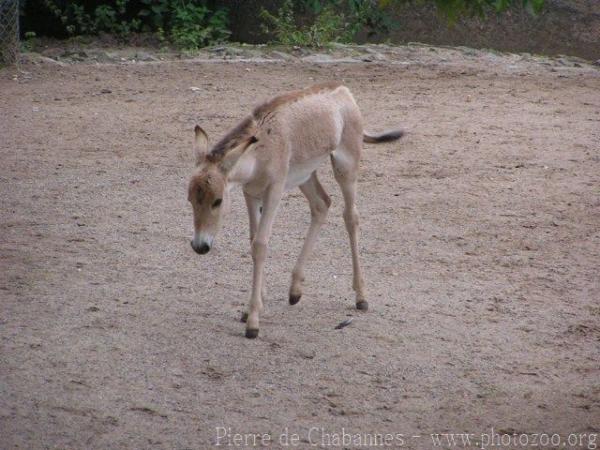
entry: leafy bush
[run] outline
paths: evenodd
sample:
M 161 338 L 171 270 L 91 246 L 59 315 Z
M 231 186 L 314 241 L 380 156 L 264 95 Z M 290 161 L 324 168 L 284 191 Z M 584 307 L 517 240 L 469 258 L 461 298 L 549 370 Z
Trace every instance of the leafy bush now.
M 171 42 L 183 48 L 192 49 L 226 40 L 230 36 L 228 11 L 223 5 L 239 5 L 241 0 L 23 0 L 24 21 L 34 25 L 22 27 L 24 31 L 34 31 L 41 35 L 48 34 L 59 37 L 105 33 L 127 38 L 133 32 L 155 32 L 161 42 Z M 532 14 L 541 11 L 545 0 L 244 0 L 244 5 L 251 5 L 250 9 L 261 10 L 261 5 L 273 5 L 275 12 L 269 12 L 263 8 L 259 17 L 232 15 L 238 22 L 243 21 L 267 31 L 275 42 L 288 45 L 323 46 L 330 42 L 353 42 L 359 33 L 366 33 L 369 38 L 375 34 L 385 34 L 397 25 L 392 18 L 394 6 L 417 3 L 432 3 L 453 22 L 462 14 L 484 14 L 495 11 L 499 12 L 516 5 L 524 5 Z
M 94 29 L 97 31 L 101 31 L 117 35 L 127 35 L 132 32 L 139 31 L 141 28 L 141 20 L 136 18 L 128 20 L 125 17 L 128 0 L 116 0 L 116 9 L 108 5 L 100 5 L 95 8 L 94 13 Z
M 23 51 L 32 51 L 35 49 L 36 45 L 36 33 L 30 31 L 25 33 L 24 37 L 25 39 L 21 41 L 21 47 Z
M 127 19 L 126 14 L 127 7 L 129 0 L 116 0 L 114 7 L 106 4 L 100 4 L 90 13 L 86 12 L 84 6 L 75 2 L 68 2 L 64 8 L 61 8 L 56 0 L 44 0 L 45 6 L 60 20 L 69 35 L 90 35 L 104 32 L 122 36 L 140 30 L 141 22 L 139 19 Z
M 142 0 L 134 3 L 129 0 L 115 0 L 113 6 L 103 1 L 92 10 L 85 10 L 85 0 L 66 2 L 59 0 L 44 0 L 44 4 L 61 23 L 69 35 L 94 35 L 102 32 L 126 38 L 132 32 L 145 31 L 156 32 L 162 40 L 170 39 L 175 45 L 187 49 L 196 49 L 203 46 L 224 41 L 229 37 L 227 9 L 221 8 L 213 12 L 200 0 Z
M 368 36 L 371 36 L 379 33 L 384 34 L 389 32 L 397 27 L 397 24 L 393 22 L 386 6 L 382 1 L 376 2 L 369 0 L 348 0 L 348 8 L 351 14 L 351 18 L 350 25 L 353 36 L 361 30 L 365 30 Z
M 196 49 L 210 44 L 219 43 L 227 40 L 230 33 L 227 27 L 228 19 L 226 9 L 217 10 L 213 15 L 207 7 L 190 3 L 183 3 L 177 2 L 173 12 L 171 36 L 174 43 L 178 46 L 187 49 Z
M 319 47 L 332 42 L 352 42 L 358 32 L 365 30 L 369 36 L 375 34 L 388 32 L 395 26 L 387 14 L 385 8 L 377 2 L 372 0 L 303 0 L 297 3 L 300 14 L 296 14 L 292 0 L 284 0 L 276 14 L 272 14 L 264 9 L 261 12 L 260 16 L 263 21 L 262 27 L 264 31 L 273 36 L 275 42 L 286 45 L 311 46 Z M 301 15 L 308 16 L 308 23 L 303 25 Z
M 323 8 L 318 8 L 318 13 L 314 19 L 310 24 L 303 26 L 298 25 L 291 0 L 284 0 L 275 16 L 264 9 L 261 11 L 260 16 L 264 22 L 262 26 L 264 32 L 271 34 L 275 38 L 275 42 L 285 45 L 310 46 L 319 47 L 331 42 L 349 41 L 351 36 L 348 32 L 348 27 L 343 14 L 339 14 L 330 6 Z

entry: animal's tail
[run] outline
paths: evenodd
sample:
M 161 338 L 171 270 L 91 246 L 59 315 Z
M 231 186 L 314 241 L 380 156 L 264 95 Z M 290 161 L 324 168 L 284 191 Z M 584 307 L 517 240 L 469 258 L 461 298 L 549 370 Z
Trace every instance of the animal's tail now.
M 389 142 L 394 141 L 400 139 L 404 135 L 404 131 L 400 130 L 392 130 L 377 134 L 367 132 L 363 132 L 363 141 L 366 143 L 378 143 Z

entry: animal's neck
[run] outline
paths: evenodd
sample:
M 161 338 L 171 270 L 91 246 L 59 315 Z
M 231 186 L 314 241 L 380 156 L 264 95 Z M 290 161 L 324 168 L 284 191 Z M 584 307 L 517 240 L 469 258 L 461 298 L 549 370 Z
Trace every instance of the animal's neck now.
M 237 162 L 228 175 L 227 180 L 228 184 L 239 184 L 243 185 L 251 182 L 255 176 L 255 172 L 256 160 L 254 154 L 248 153 L 241 156 Z

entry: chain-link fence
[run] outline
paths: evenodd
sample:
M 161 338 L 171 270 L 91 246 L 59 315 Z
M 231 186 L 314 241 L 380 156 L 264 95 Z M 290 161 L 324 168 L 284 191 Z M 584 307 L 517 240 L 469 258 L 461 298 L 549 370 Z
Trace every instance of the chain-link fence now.
M 18 0 L 0 0 L 0 65 L 6 65 L 16 63 L 19 49 L 19 13 Z

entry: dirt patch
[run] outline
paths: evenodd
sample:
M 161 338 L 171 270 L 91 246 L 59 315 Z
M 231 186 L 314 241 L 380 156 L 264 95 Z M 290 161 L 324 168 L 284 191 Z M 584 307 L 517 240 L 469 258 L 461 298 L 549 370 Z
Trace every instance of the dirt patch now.
M 600 247 L 600 72 L 591 66 L 542 62 L 508 55 L 468 54 L 463 49 L 424 50 L 412 58 L 378 62 L 320 61 L 199 61 L 61 65 L 43 60 L 0 72 L 1 186 L 0 294 L 1 298 L 0 431 L 4 448 L 206 448 L 215 444 L 221 426 L 233 433 L 267 433 L 277 443 L 283 434 L 298 433 L 298 448 L 307 448 L 328 433 L 403 433 L 406 448 L 433 448 L 430 433 L 469 432 L 481 443 L 480 433 L 560 433 L 600 433 L 600 382 L 598 318 Z M 327 166 L 320 175 L 334 203 L 307 272 L 304 297 L 294 308 L 286 303 L 290 274 L 309 222 L 308 208 L 300 193 L 291 191 L 283 200 L 274 230 L 267 269 L 268 291 L 259 340 L 245 340 L 239 317 L 249 295 L 251 269 L 244 202 L 239 191 L 216 246 L 206 258 L 190 250 L 191 213 L 186 201 L 193 124 L 200 123 L 215 140 L 260 101 L 273 94 L 332 79 L 343 80 L 354 93 L 371 130 L 402 125 L 409 133 L 400 143 L 366 147 L 360 180 L 361 247 L 371 311 L 359 315 L 353 308 L 350 255 L 341 214 L 343 200 Z M 351 316 L 352 324 L 337 331 L 333 327 Z

